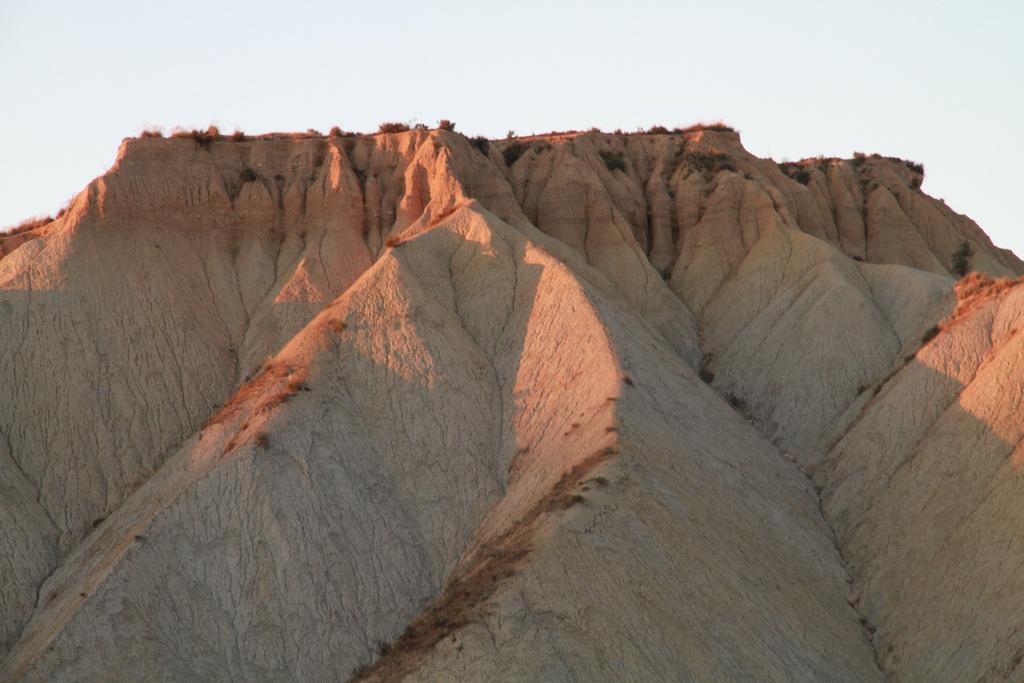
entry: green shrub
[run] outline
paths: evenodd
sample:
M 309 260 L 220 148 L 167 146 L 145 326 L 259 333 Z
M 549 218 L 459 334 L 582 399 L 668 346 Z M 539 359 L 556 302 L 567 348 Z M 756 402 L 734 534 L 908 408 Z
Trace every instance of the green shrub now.
M 780 166 L 781 170 L 789 177 L 804 185 L 808 185 L 812 178 L 810 171 L 806 168 L 804 164 L 796 163 L 782 163 Z
M 734 409 L 744 414 L 747 414 L 748 407 L 744 399 L 730 392 L 727 397 L 730 404 Z
M 687 153 L 684 156 L 684 163 L 702 172 L 714 175 L 723 170 L 736 171 L 736 167 L 727 155 L 721 154 Z
M 208 148 L 213 142 L 219 140 L 222 136 L 217 126 L 211 125 L 204 131 L 194 129 L 189 131 L 181 130 L 175 132 L 170 136 L 173 138 L 192 138 L 201 148 Z
M 485 156 L 488 156 L 489 152 L 490 141 L 486 137 L 478 136 L 477 137 L 469 138 L 469 144 L 479 151 Z
M 24 233 L 42 227 L 52 222 L 56 219 L 51 216 L 44 216 L 27 219 L 13 226 L 5 228 L 0 228 L 0 236 L 9 236 Z M 57 219 L 63 214 L 64 210 L 57 214 Z
M 518 159 L 526 152 L 529 147 L 526 143 L 516 139 L 506 145 L 502 153 L 506 165 L 511 168 Z
M 616 170 L 620 170 L 624 172 L 627 170 L 624 154 L 620 151 L 614 150 L 600 150 L 599 154 L 604 162 L 609 172 L 613 172 Z
M 923 175 L 924 171 L 924 167 L 923 164 L 909 160 L 903 160 L 905 165 L 912 171 L 917 174 Z
M 398 122 L 384 122 L 379 125 L 378 130 L 379 133 L 396 133 L 409 131 L 410 129 L 409 124 Z
M 718 132 L 731 132 L 736 133 L 735 129 L 722 122 L 714 122 L 712 123 L 698 123 L 682 128 L 674 128 L 672 132 L 678 134 L 688 134 L 708 130 Z
M 964 241 L 952 257 L 952 272 L 959 277 L 965 276 L 969 270 L 970 266 L 970 258 L 972 254 L 972 250 L 968 242 Z

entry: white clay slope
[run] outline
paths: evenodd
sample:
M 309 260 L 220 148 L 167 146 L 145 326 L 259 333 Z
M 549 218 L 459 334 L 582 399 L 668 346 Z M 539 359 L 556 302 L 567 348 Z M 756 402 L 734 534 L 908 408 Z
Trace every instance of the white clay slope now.
M 1024 322 L 1024 286 L 972 276 L 957 286 L 961 301 L 956 314 L 942 325 L 943 330 L 850 416 L 852 424 L 830 452 L 816 476 L 824 485 L 824 509 L 836 530 L 858 588 L 859 607 L 869 619 L 884 669 L 900 680 L 1021 680 L 1024 645 L 1024 594 L 1019 566 L 1024 553 L 1020 532 L 1022 522 L 1021 487 L 1024 383 L 1021 327 Z
M 444 130 L 360 137 L 272 136 L 242 141 L 126 140 L 112 169 L 89 186 L 55 222 L 0 241 L 0 680 L 199 679 L 724 680 L 968 680 L 1021 677 L 1014 505 L 1019 430 L 1018 287 L 973 276 L 952 287 L 960 266 L 1002 277 L 1024 273 L 1024 263 L 994 246 L 974 223 L 921 192 L 921 170 L 910 163 L 876 156 L 777 164 L 747 154 L 735 133 L 712 128 L 669 135 L 557 135 L 483 143 Z M 918 352 L 927 329 L 950 315 L 940 334 Z
M 43 589 L 44 603 L 5 662 L 4 673 L 30 680 L 56 678 L 326 678 L 368 662 L 378 642 L 395 639 L 443 584 L 465 550 L 525 521 L 537 527 L 524 537 L 517 575 L 493 590 L 498 606 L 518 595 L 517 584 L 533 586 L 544 607 L 534 615 L 515 597 L 521 616 L 502 624 L 513 634 L 528 623 L 553 635 L 566 633 L 562 611 L 590 605 L 587 624 L 543 656 L 519 637 L 508 656 L 478 660 L 479 674 L 519 665 L 525 675 L 570 676 L 562 661 L 589 661 L 593 677 L 679 674 L 707 666 L 731 676 L 752 666 L 769 678 L 784 679 L 789 670 L 861 681 L 878 675 L 864 632 L 843 597 L 844 574 L 808 482 L 701 382 L 650 328 L 614 298 L 610 284 L 571 255 L 567 264 L 490 215 L 466 207 L 437 227 L 390 251 L 338 301 L 311 322 L 202 434 L 193 439 L 77 549 Z M 632 576 L 660 595 L 657 609 L 621 618 L 636 596 L 623 592 Z M 606 482 L 600 492 L 560 491 L 557 482 L 580 465 Z M 630 642 L 649 644 L 626 660 L 605 646 L 626 651 Z M 494 614 L 483 599 L 468 611 Z M 544 504 L 539 522 L 529 513 Z M 479 647 L 470 628 L 468 648 Z

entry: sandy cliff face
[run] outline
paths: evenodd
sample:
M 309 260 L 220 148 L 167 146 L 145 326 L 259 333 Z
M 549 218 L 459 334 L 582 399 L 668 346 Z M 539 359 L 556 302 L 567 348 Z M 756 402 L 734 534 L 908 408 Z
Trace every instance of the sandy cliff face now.
M 1003 277 L 1024 272 L 1021 262 L 994 247 L 976 225 L 920 192 L 920 171 L 901 161 L 873 157 L 779 165 L 749 156 L 733 132 L 706 130 L 673 135 L 573 135 L 475 144 L 445 130 L 359 137 L 126 141 L 112 170 L 92 183 L 56 222 L 0 243 L 0 556 L 11 558 L 0 577 L 0 678 L 325 678 L 357 674 L 377 679 L 629 679 L 730 678 L 867 680 L 942 676 L 939 654 L 964 651 L 955 671 L 975 677 L 1011 671 L 1018 621 L 1009 608 L 994 614 L 968 590 L 939 610 L 935 596 L 958 581 L 984 580 L 997 593 L 1013 588 L 1001 560 L 976 570 L 963 563 L 963 513 L 997 496 L 969 470 L 952 465 L 961 451 L 937 416 L 968 394 L 975 449 L 999 472 L 1019 440 L 1012 428 L 1019 386 L 1012 368 L 1014 288 L 985 285 L 960 307 L 950 274 L 966 241 L 972 269 Z M 931 528 L 937 467 L 958 483 L 945 526 Z M 937 636 L 943 622 L 973 618 L 960 640 Z M 923 333 L 947 315 L 956 317 L 919 353 Z M 1005 636 L 994 650 L 976 644 L 995 623 Z M 1007 361 L 984 374 L 997 350 Z M 1004 542 L 975 532 L 972 543 Z
M 613 276 L 641 250 L 698 320 L 705 366 L 715 375 L 714 385 L 729 396 L 781 446 L 804 460 L 813 459 L 823 432 L 865 385 L 886 374 L 891 365 L 950 304 L 948 279 L 958 250 L 968 243 L 972 268 L 998 277 L 1024 273 L 1024 264 L 1011 254 L 997 249 L 973 222 L 919 191 L 922 173 L 904 161 L 874 157 L 806 161 L 781 167 L 746 153 L 734 132 L 707 129 L 684 134 L 623 136 L 593 134 L 501 143 L 520 152 L 507 173 L 527 216 L 541 229 L 582 252 L 593 265 Z M 624 291 L 651 286 L 651 279 L 628 278 Z M 492 151 L 496 164 L 505 161 Z

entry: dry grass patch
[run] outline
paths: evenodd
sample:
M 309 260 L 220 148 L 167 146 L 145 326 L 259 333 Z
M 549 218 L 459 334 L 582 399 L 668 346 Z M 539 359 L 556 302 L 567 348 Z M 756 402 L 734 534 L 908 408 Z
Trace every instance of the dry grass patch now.
M 386 681 L 399 680 L 413 671 L 418 661 L 438 643 L 475 619 L 481 607 L 508 578 L 516 574 L 533 549 L 532 545 L 534 536 L 548 516 L 586 502 L 577 491 L 592 470 L 618 453 L 614 448 L 606 448 L 589 456 L 564 474 L 545 496 L 540 498 L 527 513 L 503 533 L 474 547 L 456 568 L 434 601 L 414 620 L 397 640 L 385 649 L 378 660 L 371 665 L 363 665 L 353 672 L 353 680 L 372 679 Z
M 979 305 L 1000 295 L 1004 292 L 1019 284 L 1024 283 L 1024 276 L 1015 279 L 1003 278 L 995 278 L 979 272 L 972 272 L 957 282 L 955 288 L 958 301 L 957 307 L 953 314 L 943 327 L 961 317 Z
M 171 139 L 181 139 L 183 138 L 192 139 L 201 147 L 206 149 L 214 142 L 223 138 L 217 126 L 211 125 L 204 131 L 196 129 L 190 130 L 176 130 L 171 135 Z
M 298 392 L 309 390 L 305 382 L 304 372 L 298 372 L 280 361 L 268 360 L 251 380 L 242 385 L 232 398 L 211 417 L 204 426 L 203 430 L 224 422 L 250 404 L 250 417 L 271 411 L 288 400 Z M 239 426 L 225 447 L 224 452 L 228 453 L 247 440 L 245 434 L 251 425 L 248 419 Z M 262 433 L 253 437 L 259 446 Z M 275 383 L 280 387 L 274 392 Z
M 737 130 L 721 121 L 708 123 L 698 123 L 682 128 L 677 128 L 673 129 L 674 133 L 686 135 L 705 131 L 722 132 L 728 132 L 735 133 Z
M 455 204 L 443 210 L 433 217 L 427 227 L 428 230 L 436 226 L 446 219 L 453 215 L 456 211 L 464 206 L 464 204 Z
M 400 122 L 384 122 L 378 125 L 378 132 L 383 134 L 390 133 L 397 133 L 409 131 L 410 127 L 408 124 Z
M 56 220 L 51 216 L 42 216 L 27 219 L 11 227 L 0 230 L 0 236 L 4 237 L 22 234 L 43 227 Z

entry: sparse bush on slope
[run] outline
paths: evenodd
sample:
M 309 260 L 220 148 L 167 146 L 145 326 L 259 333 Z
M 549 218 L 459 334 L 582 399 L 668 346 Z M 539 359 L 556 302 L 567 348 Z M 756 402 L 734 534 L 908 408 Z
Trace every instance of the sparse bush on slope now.
M 959 277 L 964 277 L 970 269 L 970 259 L 972 252 L 970 245 L 967 241 L 964 241 L 952 257 L 952 272 Z
M 477 137 L 469 138 L 469 143 L 485 156 L 488 156 L 489 150 L 490 142 L 486 137 L 478 136 Z
M 779 164 L 780 169 L 789 177 L 804 185 L 808 185 L 812 177 L 810 172 L 806 166 L 801 163 L 785 162 Z
M 674 128 L 672 133 L 683 134 L 687 134 L 705 131 L 724 132 L 736 132 L 735 129 L 722 122 L 714 122 L 710 123 L 698 123 L 682 128 Z
M 604 162 L 607 169 L 611 172 L 618 170 L 625 172 L 627 168 L 624 155 L 621 151 L 613 150 L 600 150 L 599 154 Z
M 379 124 L 378 133 L 396 133 L 409 131 L 410 127 L 408 124 L 399 122 L 386 122 Z
M 208 148 L 213 142 L 222 139 L 218 126 L 211 125 L 204 131 L 196 129 L 190 130 L 178 130 L 172 133 L 171 139 L 188 138 L 193 139 L 201 148 Z
M 510 167 L 525 153 L 529 146 L 524 142 L 518 140 L 514 140 L 505 147 L 502 153 L 506 165 Z

